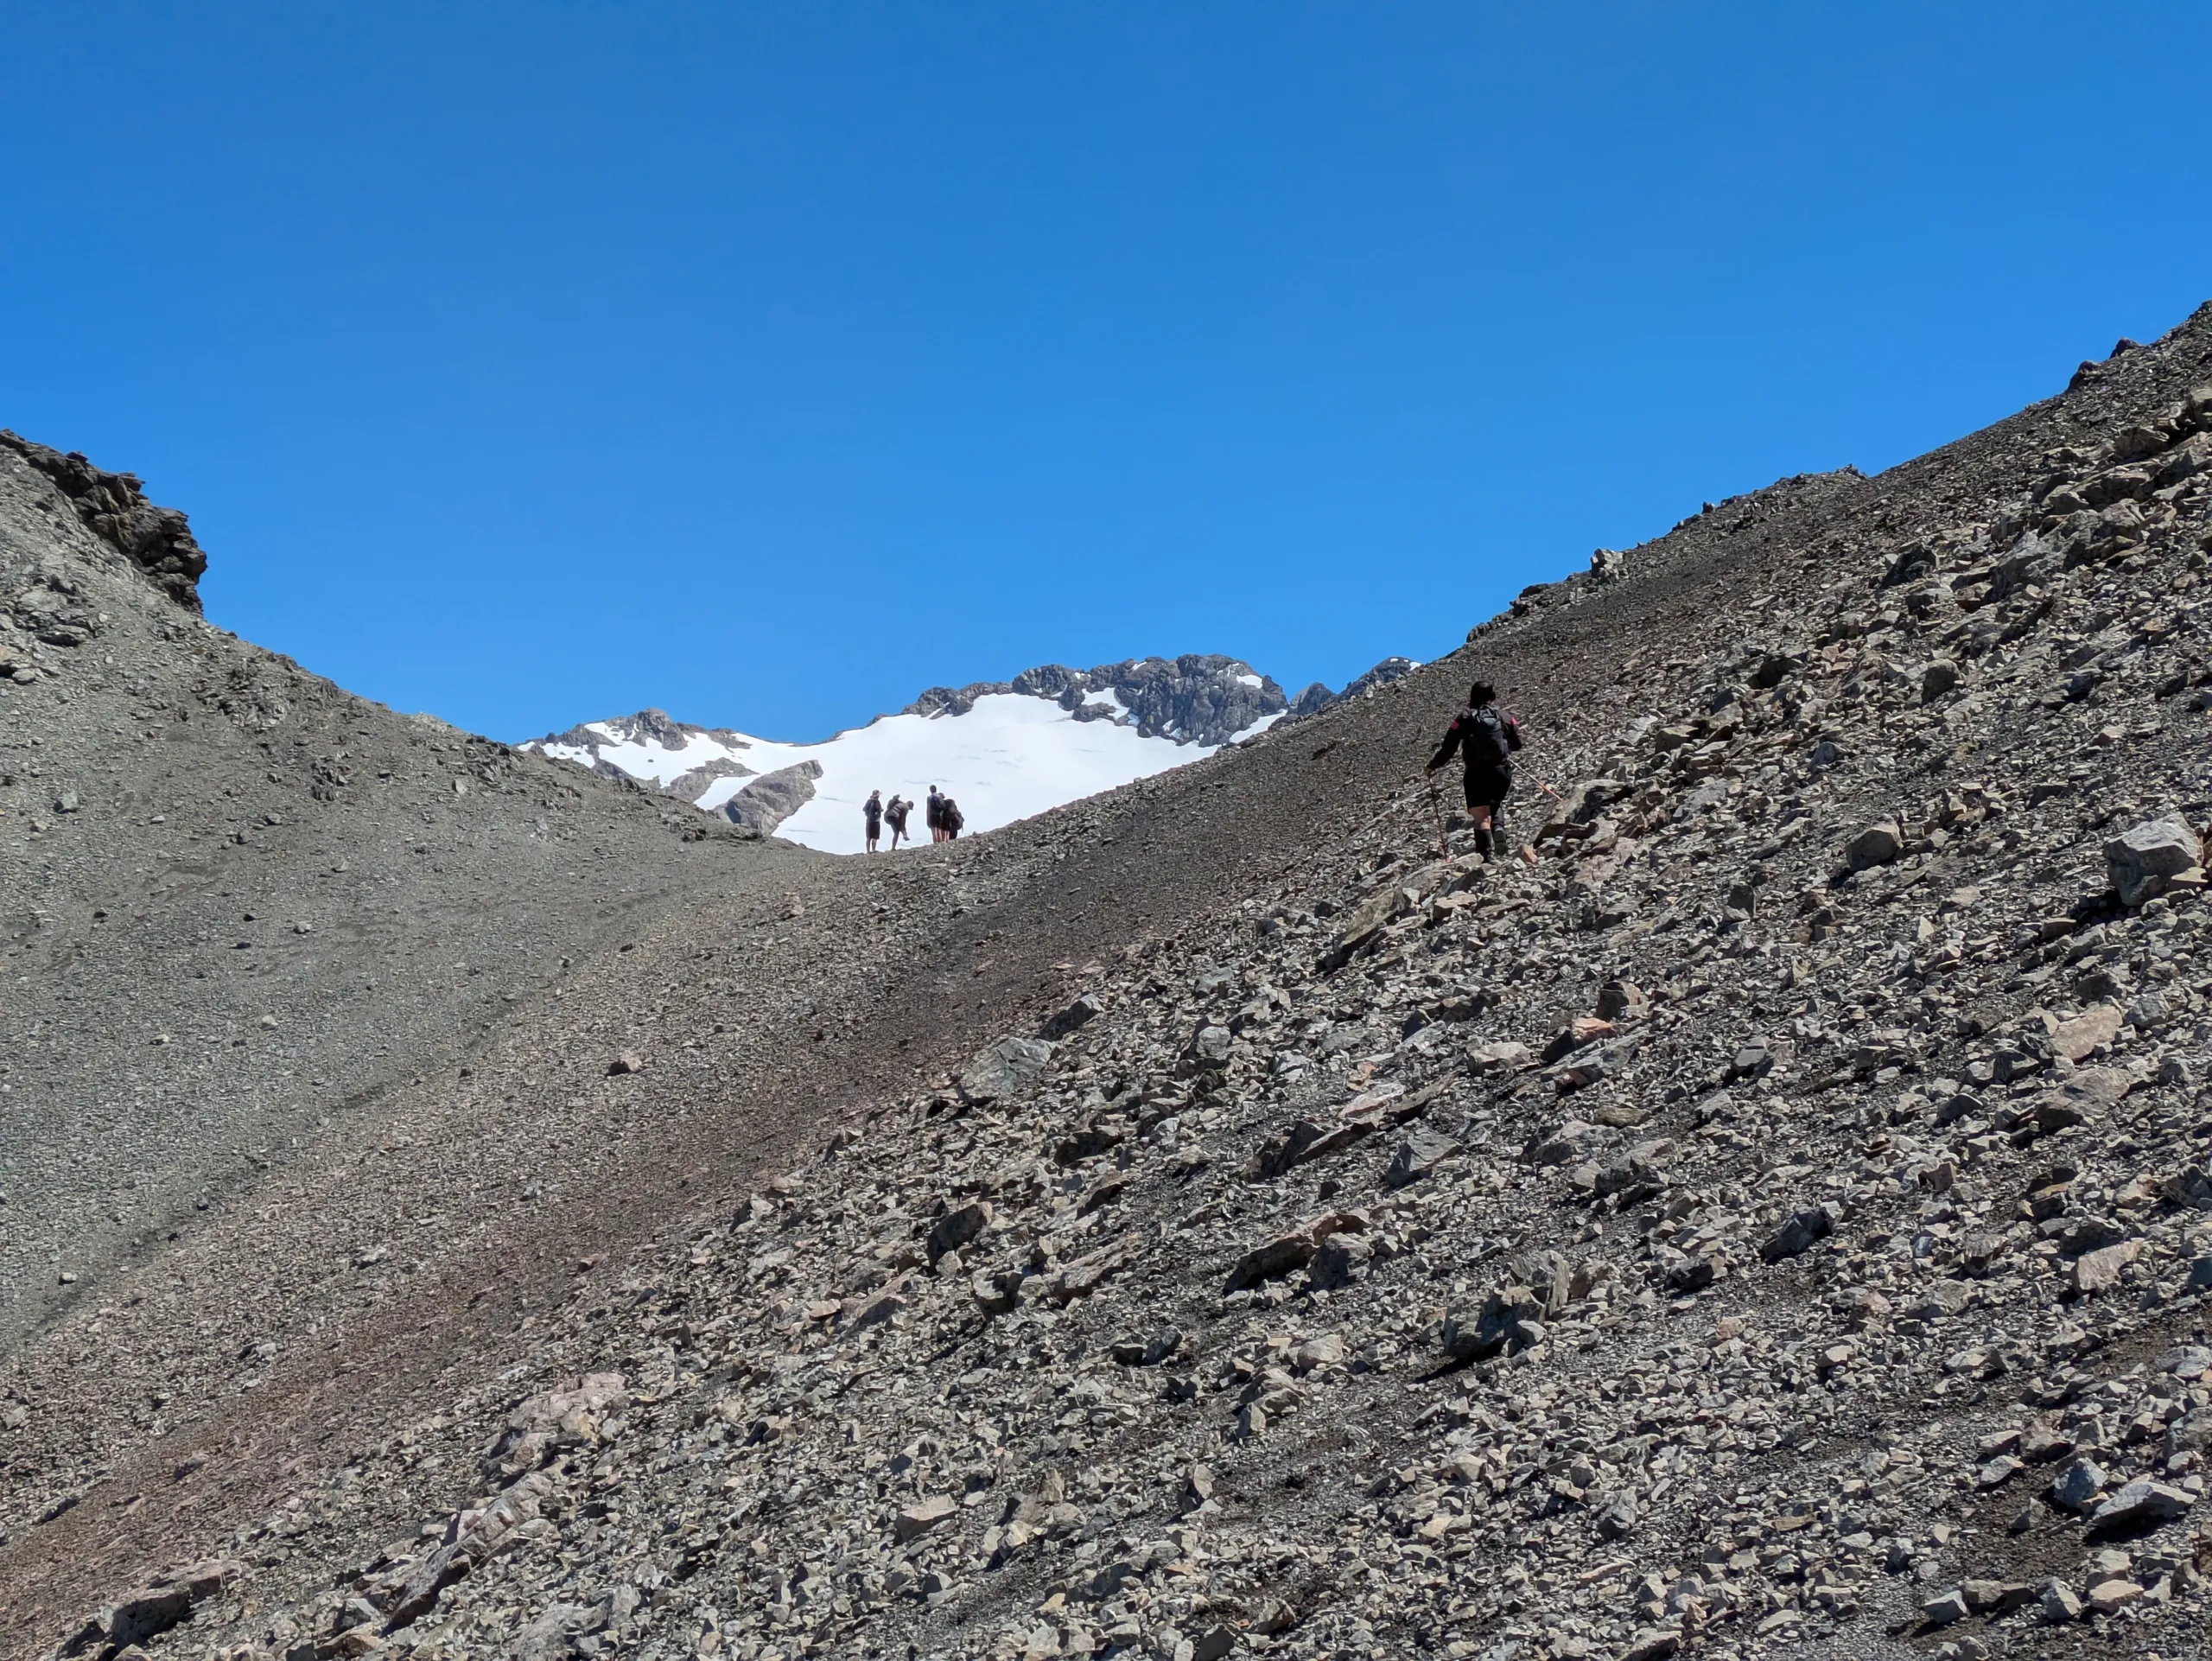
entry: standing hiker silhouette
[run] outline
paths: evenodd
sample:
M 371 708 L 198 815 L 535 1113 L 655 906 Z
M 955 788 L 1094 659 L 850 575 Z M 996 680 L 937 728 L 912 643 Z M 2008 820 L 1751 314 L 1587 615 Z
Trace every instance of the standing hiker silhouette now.
M 1494 854 L 1494 836 L 1503 837 L 1502 807 L 1513 786 L 1512 753 L 1524 748 L 1519 722 L 1497 708 L 1495 687 L 1479 680 L 1471 687 L 1468 705 L 1454 717 L 1424 772 L 1431 776 L 1448 763 L 1456 751 L 1464 761 L 1464 799 L 1475 826 L 1478 850 L 1487 857 Z

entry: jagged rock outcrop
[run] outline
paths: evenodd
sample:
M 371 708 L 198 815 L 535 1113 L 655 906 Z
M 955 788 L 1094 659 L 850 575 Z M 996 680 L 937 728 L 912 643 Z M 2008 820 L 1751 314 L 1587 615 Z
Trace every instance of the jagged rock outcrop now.
M 809 760 L 753 777 L 721 809 L 722 815 L 733 824 L 761 836 L 772 835 L 779 825 L 814 797 L 816 782 L 823 773 L 820 763 Z
M 671 751 L 683 751 L 693 738 L 703 736 L 727 746 L 743 748 L 751 742 L 744 735 L 726 729 L 704 728 L 677 721 L 662 710 L 649 707 L 634 714 L 575 726 L 529 742 L 524 748 L 541 749 L 551 746 L 572 748 L 594 756 L 594 771 L 603 765 L 615 776 L 628 776 L 609 763 L 601 764 L 596 759 L 603 748 L 631 743 L 655 746 Z
M 51 480 L 79 518 L 178 603 L 195 612 L 200 608 L 196 585 L 207 560 L 190 532 L 187 515 L 179 510 L 158 506 L 147 500 L 138 476 L 101 470 L 78 452 L 63 453 L 0 428 L 0 445 L 15 452 Z
M 1366 697 L 1407 677 L 1421 666 L 1416 661 L 1399 655 L 1382 659 L 1346 685 L 1342 693 L 1332 692 L 1324 683 L 1313 682 L 1288 703 L 1287 713 L 1291 718 L 1301 718 L 1316 713 L 1340 701 Z
M 1348 684 L 1339 697 L 1347 699 L 1362 697 L 1402 679 L 1419 666 L 1414 660 L 1399 655 L 1383 659 Z
M 1084 720 L 1109 720 L 1135 728 L 1142 735 L 1205 747 L 1218 746 L 1288 708 L 1281 687 L 1239 659 L 1218 654 L 1186 654 L 1175 659 L 1129 659 L 1084 671 L 1054 664 L 1031 668 L 1006 683 L 975 683 L 957 689 L 941 687 L 926 690 L 905 712 L 929 716 L 967 715 L 982 696 L 1011 693 L 1048 699 Z
M 727 757 L 713 757 L 705 762 L 671 779 L 661 787 L 664 793 L 696 805 L 713 784 L 723 779 L 754 777 L 754 770 Z

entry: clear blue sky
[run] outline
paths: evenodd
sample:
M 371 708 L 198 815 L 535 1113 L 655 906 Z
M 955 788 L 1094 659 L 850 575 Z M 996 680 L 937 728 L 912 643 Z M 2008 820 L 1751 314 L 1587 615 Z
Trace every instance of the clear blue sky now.
M 145 476 L 155 499 L 188 509 L 213 561 L 204 590 L 213 619 L 371 696 L 512 739 L 645 705 L 785 738 L 817 738 L 943 684 L 1153 652 L 1229 651 L 1285 682 L 1342 681 L 1385 654 L 1437 655 L 1526 582 L 1556 576 L 1717 499 L 1802 469 L 1884 467 L 2057 391 L 2078 360 L 2166 329 L 2212 293 L 2212 176 L 2203 164 L 2212 10 L 2175 5 L 1033 3 L 200 3 L 1 5 L 0 132 L 10 162 L 0 232 L 0 424 Z

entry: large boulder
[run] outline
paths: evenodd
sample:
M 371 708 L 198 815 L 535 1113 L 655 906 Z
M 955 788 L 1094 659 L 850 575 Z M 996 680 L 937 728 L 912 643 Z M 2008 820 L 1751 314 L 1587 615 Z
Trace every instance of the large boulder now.
M 1385 1187 L 1395 1189 L 1414 1183 L 1460 1150 L 1460 1144 L 1453 1138 L 1428 1129 L 1417 1127 L 1396 1149 L 1383 1180 Z
M 1867 826 L 1856 834 L 1847 845 L 1845 855 L 1848 867 L 1854 873 L 1894 862 L 1903 850 L 1903 837 L 1899 827 L 1894 820 L 1885 820 Z
M 1096 992 L 1086 992 L 1046 1020 L 1039 1028 L 1039 1035 L 1049 1041 L 1060 1040 L 1080 1028 L 1104 1011 L 1104 1002 Z
M 2111 884 L 2124 905 L 2133 907 L 2164 892 L 2175 878 L 2197 871 L 2202 862 L 2202 845 L 2196 830 L 2177 814 L 2139 824 L 2106 843 L 2104 850 Z
M 435 1605 L 443 1591 L 492 1559 L 544 1535 L 550 1525 L 542 1520 L 543 1504 L 554 1491 L 554 1479 L 543 1471 L 531 1471 L 505 1489 L 484 1509 L 466 1508 L 450 1518 L 441 1542 L 415 1562 L 396 1589 L 386 1613 L 388 1627 L 394 1631 L 417 1620 Z M 602 1380 L 617 1375 L 593 1375 Z
M 1332 948 L 1320 960 L 1325 971 L 1334 971 L 1380 937 L 1383 928 L 1410 908 L 1415 901 L 1403 883 L 1388 881 L 1354 907 L 1340 924 Z
M 958 1504 L 948 1495 L 931 1496 L 900 1511 L 894 1520 L 893 1528 L 895 1539 L 902 1544 L 910 1543 L 955 1518 L 958 1512 Z
M 1232 1269 L 1224 1290 L 1230 1293 L 1255 1288 L 1268 1280 L 1284 1276 L 1311 1263 L 1318 1249 L 1308 1232 L 1291 1232 L 1278 1237 L 1243 1255 Z
M 1832 1201 L 1797 1212 L 1769 1236 L 1760 1247 L 1762 1259 L 1771 1265 L 1801 1255 L 1832 1234 L 1841 1207 Z
M 1368 1225 L 1364 1213 L 1357 1212 L 1328 1212 L 1313 1219 L 1302 1229 L 1281 1235 L 1244 1254 L 1233 1267 L 1224 1291 L 1230 1294 L 1258 1287 L 1266 1281 L 1286 1276 L 1313 1262 L 1319 1251 L 1344 1234 L 1363 1234 Z
M 1548 1304 L 1546 1295 L 1525 1285 L 1508 1285 L 1492 1291 L 1473 1314 L 1448 1313 L 1439 1330 L 1439 1343 L 1447 1361 L 1457 1365 L 1491 1359 L 1509 1348 L 1529 1348 L 1543 1340 Z
M 988 1200 L 978 1200 L 950 1209 L 939 1218 L 926 1237 L 925 1250 L 927 1260 L 933 1266 L 948 1253 L 963 1251 L 988 1229 L 993 1219 L 993 1208 Z
M 2185 1515 L 2195 1505 L 2196 1498 L 2187 1491 L 2149 1479 L 2132 1480 L 2102 1503 L 2090 1518 L 2091 1533 L 2107 1533 L 2166 1521 Z
M 958 1090 L 965 1100 L 980 1105 L 1021 1095 L 1037 1084 L 1054 1053 L 1054 1045 L 1047 1041 L 1013 1035 L 1002 1038 L 980 1053 L 957 1080 Z
M 136 1646 L 188 1619 L 197 1607 L 221 1595 L 245 1574 L 244 1564 L 227 1559 L 199 1562 L 162 1575 L 131 1590 L 96 1613 L 62 1647 L 60 1654 L 70 1657 L 91 1654 L 111 1656 L 127 1649 L 140 1654 Z

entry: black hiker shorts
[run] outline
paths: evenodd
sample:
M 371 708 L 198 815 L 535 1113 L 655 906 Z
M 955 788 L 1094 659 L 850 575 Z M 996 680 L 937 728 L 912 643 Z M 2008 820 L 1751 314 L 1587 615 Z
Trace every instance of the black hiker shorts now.
M 1496 808 L 1501 805 L 1512 788 L 1513 779 L 1510 769 L 1469 768 L 1465 771 L 1464 783 L 1465 800 L 1469 808 L 1482 807 Z

